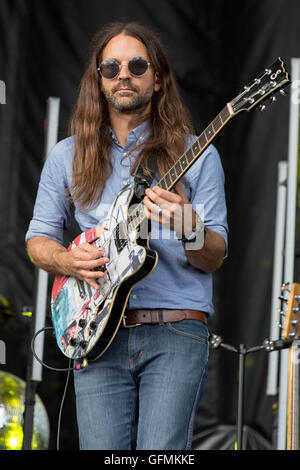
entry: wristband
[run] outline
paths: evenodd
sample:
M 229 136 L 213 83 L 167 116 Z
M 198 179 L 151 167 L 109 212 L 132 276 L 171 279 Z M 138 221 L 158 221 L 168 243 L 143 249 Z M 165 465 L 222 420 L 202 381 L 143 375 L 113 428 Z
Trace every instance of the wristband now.
M 206 234 L 204 225 L 201 219 L 197 214 L 196 217 L 196 221 L 195 225 L 192 230 L 192 232 L 186 236 L 183 236 L 179 239 L 182 241 L 184 249 L 191 250 L 199 250 L 203 247 L 204 243 L 205 236 Z

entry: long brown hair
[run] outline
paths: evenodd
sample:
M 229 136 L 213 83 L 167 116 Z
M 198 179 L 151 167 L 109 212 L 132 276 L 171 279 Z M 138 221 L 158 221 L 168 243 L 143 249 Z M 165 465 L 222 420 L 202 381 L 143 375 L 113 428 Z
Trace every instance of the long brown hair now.
M 165 50 L 157 36 L 140 24 L 134 23 L 112 23 L 104 28 L 97 34 L 92 42 L 92 55 L 88 66 L 81 82 L 79 95 L 75 108 L 71 117 L 70 126 L 71 135 L 75 135 L 75 149 L 72 168 L 72 185 L 70 189 L 73 198 L 83 208 L 99 202 L 107 179 L 112 171 L 112 164 L 110 159 L 111 139 L 109 131 L 109 116 L 107 102 L 101 90 L 100 78 L 97 69 L 98 65 L 101 61 L 103 50 L 111 39 L 121 33 L 134 37 L 140 41 L 146 46 L 151 64 L 162 81 L 161 89 L 153 95 L 150 116 L 151 130 L 148 140 L 138 146 L 139 152 L 131 171 L 133 175 L 140 162 L 147 170 L 149 158 L 156 156 L 158 171 L 161 176 L 169 169 L 184 152 L 185 143 L 184 135 L 193 132 L 191 121 L 182 101 Z

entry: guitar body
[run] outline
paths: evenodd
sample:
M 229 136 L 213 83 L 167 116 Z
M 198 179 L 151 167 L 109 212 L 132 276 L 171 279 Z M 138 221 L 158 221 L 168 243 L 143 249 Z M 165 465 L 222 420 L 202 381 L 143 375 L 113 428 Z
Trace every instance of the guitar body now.
M 121 323 L 130 293 L 134 285 L 148 275 L 156 265 L 158 257 L 157 253 L 149 248 L 148 243 L 149 237 L 145 239 L 140 238 L 138 229 L 129 235 L 120 232 L 119 227 L 125 227 L 128 211 L 134 200 L 134 191 L 131 185 L 127 185 L 117 196 L 103 224 L 104 228 L 103 236 L 97 238 L 95 230 L 89 230 L 83 233 L 73 241 L 68 249 L 72 249 L 81 244 L 86 242 L 105 247 L 105 256 L 111 260 L 107 264 L 104 278 L 99 279 L 100 290 L 95 290 L 88 284 L 71 276 L 56 276 L 53 285 L 51 302 L 52 320 L 58 345 L 63 354 L 69 358 L 78 359 L 85 357 L 95 359 L 101 356 L 111 343 Z M 145 233 L 149 229 L 142 226 L 140 232 Z

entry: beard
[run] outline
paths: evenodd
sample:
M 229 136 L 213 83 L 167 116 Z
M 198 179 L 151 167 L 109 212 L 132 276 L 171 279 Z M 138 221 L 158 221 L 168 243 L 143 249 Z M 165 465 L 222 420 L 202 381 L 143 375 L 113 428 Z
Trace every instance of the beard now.
M 154 92 L 154 81 L 147 89 L 142 92 L 137 87 L 132 85 L 129 80 L 124 80 L 113 88 L 111 91 L 107 90 L 102 86 L 102 91 L 107 101 L 108 105 L 120 113 L 128 114 L 133 113 L 137 111 L 143 110 L 151 102 Z M 117 94 L 118 90 L 125 87 L 131 90 L 133 90 L 129 92 L 125 91 Z

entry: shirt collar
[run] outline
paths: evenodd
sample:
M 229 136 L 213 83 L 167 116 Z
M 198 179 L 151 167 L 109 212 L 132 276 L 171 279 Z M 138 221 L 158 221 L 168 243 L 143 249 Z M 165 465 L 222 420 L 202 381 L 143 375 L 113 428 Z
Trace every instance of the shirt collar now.
M 142 143 L 148 136 L 150 132 L 150 122 L 151 121 L 147 120 L 141 124 L 134 129 L 130 130 L 128 134 L 126 147 L 130 146 L 134 143 Z M 109 131 L 113 141 L 118 145 L 120 145 L 116 136 L 111 128 L 109 128 Z

